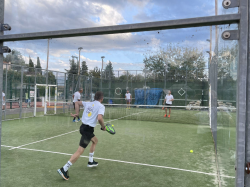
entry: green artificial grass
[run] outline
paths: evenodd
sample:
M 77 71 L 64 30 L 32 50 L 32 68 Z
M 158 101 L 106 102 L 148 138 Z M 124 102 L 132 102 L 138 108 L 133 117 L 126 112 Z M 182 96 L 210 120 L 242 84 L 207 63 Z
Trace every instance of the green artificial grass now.
M 99 125 L 95 129 L 95 134 L 99 141 L 97 145 L 94 157 L 99 164 L 97 168 L 87 168 L 88 158 L 82 157 L 69 169 L 70 181 L 63 181 L 56 170 L 63 166 L 69 159 L 72 154 L 77 150 L 80 138 L 79 129 L 80 123 L 73 123 L 71 117 L 57 116 L 48 116 L 8 121 L 3 122 L 2 129 L 2 145 L 11 146 L 19 146 L 73 131 L 76 131 L 68 134 L 25 146 L 22 148 L 41 150 L 41 151 L 17 149 L 9 150 L 11 148 L 1 147 L 1 186 L 96 186 L 189 186 L 218 186 L 218 180 L 217 175 L 210 175 L 177 170 L 173 168 L 217 174 L 213 141 L 211 134 L 210 128 L 207 124 L 207 111 L 172 111 L 171 118 L 163 118 L 164 111 L 152 109 L 146 110 L 140 108 L 128 110 L 124 109 L 123 112 L 106 108 L 105 118 L 105 122 L 111 121 L 116 131 L 116 135 L 111 135 L 106 132 L 101 131 Z M 227 178 L 223 178 L 223 185 L 229 186 L 234 184 L 234 179 Z M 139 165 L 144 164 L 171 167 L 173 169 Z M 131 162 L 132 164 L 100 159 L 99 158 Z M 88 156 L 89 150 L 88 146 L 82 156 Z M 137 112 L 142 112 L 141 115 L 130 116 Z M 186 123 L 176 123 L 181 121 L 183 122 L 186 117 Z M 162 118 L 155 122 L 154 118 Z M 116 120 L 119 116 L 123 119 Z M 190 150 L 195 151 L 190 154 Z M 222 174 L 232 174 L 232 172 Z

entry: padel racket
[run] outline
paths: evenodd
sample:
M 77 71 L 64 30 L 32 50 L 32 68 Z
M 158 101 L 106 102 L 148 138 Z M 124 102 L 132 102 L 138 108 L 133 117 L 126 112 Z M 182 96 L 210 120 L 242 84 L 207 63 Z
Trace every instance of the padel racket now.
M 106 124 L 106 131 L 111 134 L 114 135 L 116 133 L 114 127 L 110 124 Z M 101 130 L 102 130 L 102 129 L 101 128 Z

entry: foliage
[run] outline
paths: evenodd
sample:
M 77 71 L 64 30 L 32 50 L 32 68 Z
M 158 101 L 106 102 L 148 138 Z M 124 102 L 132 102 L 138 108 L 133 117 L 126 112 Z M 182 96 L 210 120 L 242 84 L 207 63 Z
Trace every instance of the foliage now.
M 105 68 L 103 77 L 105 77 L 105 79 L 114 79 L 115 77 L 115 76 L 112 63 L 110 60 L 109 62 L 106 66 Z
M 143 61 L 145 67 L 144 71 L 149 77 L 153 77 L 157 74 L 158 77 L 163 77 L 166 71 L 166 76 L 171 77 L 175 79 L 185 79 L 186 77 L 189 79 L 202 79 L 206 77 L 205 71 L 204 70 L 205 66 L 205 62 L 203 52 L 197 48 L 187 47 L 182 47 L 177 45 L 169 44 L 166 49 L 161 49 L 151 54 L 146 54 Z
M 88 67 L 86 61 L 82 61 L 81 66 L 81 75 L 88 76 Z
M 34 72 L 34 64 L 31 58 L 29 58 L 29 72 L 32 73 Z
M 17 51 L 18 50 L 13 49 L 11 53 L 7 54 L 5 58 L 4 56 L 4 61 L 7 62 L 11 62 L 12 65 L 26 66 L 25 65 L 25 60 L 24 60 L 22 55 L 21 52 Z M 18 70 L 18 71 L 22 68 L 17 66 L 12 66 L 12 69 L 14 70 Z
M 100 69 L 96 66 L 93 70 L 90 70 L 89 74 L 93 76 L 95 78 L 101 79 L 100 78 L 100 73 L 101 73 Z
M 37 57 L 37 63 L 35 67 L 37 69 L 37 73 L 41 74 L 42 72 L 42 70 L 40 69 L 42 69 L 40 61 L 40 59 L 41 58 Z

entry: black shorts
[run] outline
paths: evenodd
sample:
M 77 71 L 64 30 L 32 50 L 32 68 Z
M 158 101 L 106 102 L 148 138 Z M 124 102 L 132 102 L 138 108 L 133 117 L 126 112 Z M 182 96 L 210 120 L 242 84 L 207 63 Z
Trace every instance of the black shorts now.
M 95 136 L 94 133 L 94 127 L 89 126 L 84 124 L 81 125 L 79 130 L 81 135 L 82 135 L 80 141 L 79 146 L 84 147 L 82 148 L 86 148 L 90 142 L 93 137 Z
M 173 104 L 164 104 L 167 106 L 164 108 L 169 108 L 167 107 L 172 105 Z

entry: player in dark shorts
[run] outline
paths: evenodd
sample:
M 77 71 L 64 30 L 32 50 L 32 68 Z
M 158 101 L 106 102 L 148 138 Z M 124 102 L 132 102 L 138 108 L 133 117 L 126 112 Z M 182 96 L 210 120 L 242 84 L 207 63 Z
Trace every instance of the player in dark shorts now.
M 69 179 L 68 170 L 72 164 L 74 164 L 78 159 L 90 142 L 92 142 L 90 149 L 89 157 L 89 161 L 87 167 L 95 167 L 99 164 L 93 160 L 94 153 L 98 140 L 94 134 L 94 127 L 96 126 L 97 120 L 101 126 L 103 131 L 106 131 L 106 128 L 104 124 L 103 118 L 105 111 L 105 107 L 101 104 L 103 101 L 104 96 L 102 92 L 96 92 L 95 97 L 95 101 L 91 102 L 80 102 L 82 101 L 75 102 L 75 110 L 76 114 L 71 114 L 72 117 L 76 117 L 79 116 L 79 106 L 84 106 L 84 110 L 82 118 L 82 125 L 81 125 L 79 130 L 81 135 L 81 137 L 77 151 L 73 154 L 68 162 L 61 168 L 57 170 L 57 171 L 65 181 Z
M 164 117 L 166 117 L 170 118 L 171 111 L 171 107 L 169 107 L 167 107 L 172 105 L 172 101 L 174 101 L 174 98 L 172 94 L 171 96 L 171 92 L 169 89 L 169 91 L 164 100 L 163 106 L 164 105 L 166 105 L 166 107 L 161 108 L 164 109 L 165 109 L 165 113 Z M 169 115 L 167 115 L 167 109 L 169 108 Z

